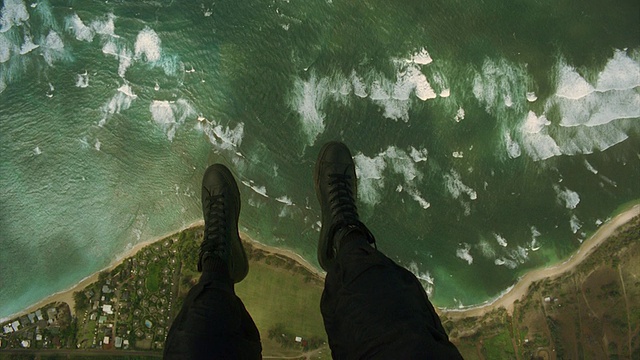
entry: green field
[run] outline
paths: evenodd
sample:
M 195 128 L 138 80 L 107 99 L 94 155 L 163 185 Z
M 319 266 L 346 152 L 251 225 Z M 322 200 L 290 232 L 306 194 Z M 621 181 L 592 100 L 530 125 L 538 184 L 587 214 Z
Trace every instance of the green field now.
M 287 356 L 300 354 L 300 347 L 286 348 L 275 340 L 269 337 L 269 331 L 277 328 L 279 333 L 294 337 L 299 336 L 305 339 L 320 338 L 326 343 L 326 336 L 320 311 L 320 301 L 323 285 L 316 281 L 304 281 L 307 277 L 303 274 L 284 268 L 275 268 L 263 261 L 256 262 L 252 261 L 249 274 L 246 279 L 236 285 L 236 292 L 244 303 L 260 331 L 263 349 L 263 354 L 273 356 Z M 328 348 L 322 352 L 329 359 Z

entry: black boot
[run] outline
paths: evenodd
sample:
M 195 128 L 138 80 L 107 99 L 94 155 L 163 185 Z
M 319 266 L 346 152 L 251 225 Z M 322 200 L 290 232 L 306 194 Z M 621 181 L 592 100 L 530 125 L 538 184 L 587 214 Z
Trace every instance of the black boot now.
M 375 239 L 366 227 L 360 222 L 355 201 L 357 197 L 357 182 L 354 163 L 350 152 L 345 144 L 338 142 L 329 142 L 322 147 L 315 168 L 314 178 L 316 194 L 321 207 L 322 220 L 318 250 L 318 260 L 320 265 L 324 270 L 328 270 L 334 262 L 341 240 L 354 231 L 361 232 L 370 244 L 375 244 Z
M 237 184 L 228 168 L 221 164 L 214 164 L 207 168 L 203 177 L 202 186 L 202 206 L 205 223 L 204 239 L 201 245 L 198 264 L 198 271 L 202 271 L 205 260 L 210 261 L 214 268 L 226 266 L 232 281 L 237 283 L 244 279 L 248 272 L 248 262 L 238 231 L 238 222 L 240 210 L 240 196 Z

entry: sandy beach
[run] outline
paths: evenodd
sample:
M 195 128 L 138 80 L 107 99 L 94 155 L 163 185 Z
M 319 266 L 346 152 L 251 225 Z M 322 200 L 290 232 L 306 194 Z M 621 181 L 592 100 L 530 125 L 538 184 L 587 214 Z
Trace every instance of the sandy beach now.
M 618 228 L 640 214 L 640 205 L 635 205 L 604 224 L 588 239 L 584 241 L 576 253 L 567 260 L 559 264 L 544 268 L 534 270 L 521 277 L 511 289 L 498 298 L 491 302 L 482 305 L 460 310 L 454 309 L 439 309 L 449 317 L 469 317 L 482 316 L 491 311 L 500 307 L 504 307 L 509 314 L 513 314 L 514 302 L 521 299 L 526 293 L 530 285 L 534 282 L 547 278 L 554 278 L 572 269 L 581 262 L 596 248 L 604 241 L 610 237 Z
M 600 244 L 614 233 L 616 229 L 636 216 L 640 215 L 640 205 L 635 205 L 601 226 L 596 233 L 584 242 L 574 255 L 564 262 L 556 265 L 531 271 L 518 280 L 513 287 L 495 300 L 482 305 L 464 309 L 439 309 L 439 311 L 451 317 L 463 317 L 482 316 L 496 308 L 503 307 L 511 314 L 515 300 L 521 299 L 525 294 L 531 283 L 549 277 L 555 277 L 570 270 L 578 264 Z M 103 271 L 110 271 L 145 247 L 178 232 L 194 227 L 203 225 L 204 221 L 197 221 L 177 231 L 138 244 L 119 256 L 117 260 L 105 268 L 85 278 L 70 288 L 50 296 L 18 313 L 6 317 L 3 321 L 32 312 L 52 302 L 67 302 L 75 315 L 73 293 L 81 290 L 90 284 L 98 280 L 99 273 Z M 251 243 L 255 247 L 268 252 L 282 255 L 293 259 L 312 272 L 323 278 L 326 274 L 293 251 L 266 245 L 252 239 L 246 233 L 241 233 L 241 238 Z

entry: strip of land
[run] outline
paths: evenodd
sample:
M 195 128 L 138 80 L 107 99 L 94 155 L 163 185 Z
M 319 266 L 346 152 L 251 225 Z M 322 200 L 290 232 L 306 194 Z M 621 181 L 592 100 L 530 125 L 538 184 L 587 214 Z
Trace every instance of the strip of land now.
M 640 205 L 635 205 L 601 226 L 592 237 L 586 240 L 572 257 L 563 263 L 548 267 L 531 271 L 525 275 L 507 292 L 493 301 L 482 305 L 461 310 L 455 309 L 440 309 L 450 317 L 468 317 L 481 316 L 503 306 L 511 315 L 514 302 L 522 298 L 531 284 L 536 281 L 546 278 L 555 277 L 574 268 L 578 264 L 599 245 L 609 237 L 614 231 L 634 217 L 640 215 Z M 52 302 L 66 302 L 71 307 L 71 312 L 75 315 L 73 293 L 82 290 L 89 285 L 97 281 L 100 272 L 113 270 L 126 259 L 132 256 L 145 247 L 173 234 L 165 235 L 137 244 L 125 253 L 120 255 L 118 259 L 107 267 L 85 278 L 70 288 L 50 296 L 18 313 L 8 316 L 7 319 L 18 317 L 36 310 Z M 291 250 L 273 247 L 263 244 L 252 239 L 246 233 L 241 233 L 241 237 L 261 250 L 291 258 L 315 274 L 323 278 L 325 273 Z M 204 221 L 197 221 L 181 229 L 175 233 L 198 226 L 202 226 Z
M 466 318 L 467 317 L 481 317 L 497 308 L 504 307 L 511 316 L 513 312 L 515 301 L 521 299 L 527 292 L 530 285 L 535 282 L 547 278 L 553 278 L 571 270 L 579 264 L 603 242 L 609 238 L 618 228 L 640 214 L 640 205 L 635 205 L 604 224 L 588 239 L 584 241 L 580 248 L 565 262 L 552 266 L 531 271 L 518 280 L 518 282 L 507 292 L 494 301 L 483 305 L 461 310 L 451 309 L 444 311 L 450 317 Z

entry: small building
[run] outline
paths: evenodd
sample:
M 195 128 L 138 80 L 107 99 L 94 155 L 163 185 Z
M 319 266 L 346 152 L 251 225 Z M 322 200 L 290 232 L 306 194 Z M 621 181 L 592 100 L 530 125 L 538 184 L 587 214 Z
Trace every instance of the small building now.
M 551 297 L 548 297 L 548 296 L 544 298 L 544 300 L 546 303 L 550 303 L 551 299 Z
M 38 320 L 39 321 L 44 320 L 44 318 L 42 314 L 42 312 L 40 309 L 36 311 L 35 314 Z
M 19 321 L 20 320 L 17 320 L 13 322 L 12 321 L 11 325 L 13 329 L 13 331 L 18 331 L 20 325 L 21 325 Z
M 111 339 L 107 336 L 105 336 L 103 340 L 103 344 L 108 345 L 110 340 Z
M 28 318 L 31 324 L 35 323 L 36 315 L 33 313 L 31 313 L 27 315 Z
M 42 334 L 37 334 L 36 336 L 36 340 L 38 341 L 42 341 L 43 337 L 42 338 Z
M 28 340 L 22 340 L 21 342 L 21 346 L 24 348 L 30 348 L 30 341 Z
M 97 313 L 93 312 L 92 312 L 90 316 L 90 320 L 93 321 L 95 321 L 97 318 Z
M 5 334 L 12 333 L 14 331 L 12 326 L 10 325 L 12 324 L 8 324 L 3 327 L 3 330 Z
M 123 339 L 120 337 L 116 337 L 115 340 L 115 347 L 117 348 L 121 348 L 123 343 Z
M 124 339 L 123 341 L 123 345 L 126 350 L 129 346 L 129 341 L 128 339 Z
M 112 292 L 110 288 L 109 289 L 108 285 L 103 285 L 102 290 L 103 293 L 107 294 Z
M 296 338 L 295 336 L 295 341 L 299 343 L 303 342 L 302 341 L 302 337 L 297 336 Z
M 102 306 L 102 309 L 105 314 L 112 315 L 113 313 L 112 305 L 106 305 L 106 304 Z

